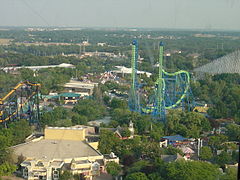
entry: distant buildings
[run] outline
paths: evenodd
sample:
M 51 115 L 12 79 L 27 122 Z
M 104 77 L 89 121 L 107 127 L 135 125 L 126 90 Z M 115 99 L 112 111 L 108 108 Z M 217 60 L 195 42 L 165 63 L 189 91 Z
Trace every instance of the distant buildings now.
M 101 47 L 108 45 L 105 43 L 97 43 L 97 46 L 103 46 Z
M 62 68 L 75 68 L 75 66 L 71 64 L 63 63 L 58 65 L 54 65 L 38 66 L 24 66 L 10 67 L 6 67 L 0 68 L 2 70 L 6 72 L 13 71 L 17 71 L 17 70 L 25 68 L 30 69 L 34 71 L 37 71 L 41 69 L 52 68 L 57 68 L 55 67 Z
M 175 147 L 179 149 L 183 152 L 184 156 L 185 157 L 181 157 L 182 158 L 186 159 L 190 159 L 195 152 L 193 149 L 199 149 L 200 147 L 200 143 L 198 147 L 197 145 L 199 144 L 195 142 L 183 137 L 180 135 L 176 135 L 172 136 L 166 136 L 162 137 L 161 141 L 160 142 L 160 146 L 161 148 L 165 148 L 169 146 L 169 145 Z M 180 158 L 180 157 L 181 156 L 175 156 L 169 157 L 166 156 L 162 157 L 167 159 L 169 158 L 172 159 Z M 164 159 L 162 160 L 166 161 Z
M 67 170 L 74 174 L 79 174 L 87 180 L 92 180 L 92 177 L 100 175 L 101 172 L 105 172 L 105 166 L 107 162 L 112 161 L 119 163 L 119 158 L 112 153 L 108 155 L 103 155 L 98 151 L 96 149 L 97 142 L 87 142 L 86 135 L 87 127 L 71 127 L 67 128 L 63 127 L 46 127 L 45 130 L 44 136 L 27 143 L 16 145 L 13 149 L 16 155 L 24 157 L 24 161 L 20 164 L 23 178 L 30 180 L 40 179 L 53 180 L 58 180 L 59 176 L 62 171 Z
M 132 68 L 128 68 L 123 66 L 116 66 L 117 69 L 112 71 L 112 73 L 114 73 L 118 75 L 123 76 L 126 74 L 131 74 L 132 72 Z M 153 74 L 145 71 L 137 71 L 137 74 L 146 74 L 148 78 L 149 77 Z
M 90 57 L 94 57 L 109 58 L 126 58 L 126 56 L 121 54 L 116 54 L 109 52 L 100 52 L 96 51 L 94 52 L 84 52 L 81 56 L 80 58 Z

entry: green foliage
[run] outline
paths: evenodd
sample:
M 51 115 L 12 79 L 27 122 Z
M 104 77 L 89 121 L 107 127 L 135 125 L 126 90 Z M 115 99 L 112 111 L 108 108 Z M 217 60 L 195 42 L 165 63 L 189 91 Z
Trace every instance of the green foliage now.
M 108 173 L 112 175 L 113 177 L 118 176 L 121 170 L 121 166 L 115 162 L 108 162 L 106 165 L 106 169 Z
M 158 173 L 152 173 L 148 175 L 148 179 L 151 180 L 164 180 L 161 176 L 160 177 Z
M 113 133 L 113 132 L 106 130 L 101 130 L 100 137 L 100 139 L 98 149 L 99 149 L 101 153 L 106 154 L 108 154 L 112 152 L 117 152 L 115 151 L 117 146 L 118 145 L 120 144 L 120 142 L 119 138 L 116 137 Z
M 125 100 L 117 99 L 118 98 L 114 98 L 111 100 L 110 107 L 113 109 L 117 109 L 115 108 L 123 109 L 127 109 L 128 108 L 127 103 Z
M 144 115 L 135 114 L 135 117 L 132 117 L 134 124 L 135 122 L 136 129 L 138 133 L 139 134 L 143 134 L 150 130 L 151 123 L 151 119 L 152 120 L 150 116 Z
M 223 146 L 221 145 L 224 141 L 225 143 L 228 139 L 228 137 L 224 135 L 221 134 L 219 135 L 210 136 L 208 144 L 213 148 L 211 149 L 216 149 L 214 150 L 219 149 Z
M 31 69 L 23 68 L 24 69 L 20 69 L 21 77 L 21 79 L 25 81 L 26 80 L 31 81 L 29 82 L 34 82 L 35 78 L 34 77 L 34 73 Z
M 164 124 L 162 123 L 151 123 L 150 128 L 150 132 L 149 136 L 154 140 L 158 142 L 160 141 L 161 137 L 165 136 L 164 135 Z
M 170 155 L 174 155 L 179 154 L 183 156 L 185 154 L 179 149 L 171 146 L 167 146 L 169 147 L 167 148 L 162 149 L 164 150 L 164 154 Z
M 12 88 L 13 87 L 17 84 L 18 84 L 21 79 L 19 76 L 15 76 L 11 74 L 6 73 L 2 71 L 0 71 L 0 97 L 4 97 L 2 96 L 6 95 L 6 92 L 9 92 Z
M 137 173 L 133 173 L 129 175 L 124 179 L 126 180 L 148 180 L 147 176 L 143 173 L 139 172 L 135 172 Z
M 14 140 L 12 139 L 13 137 L 11 133 L 11 136 L 8 136 L 0 135 L 0 164 L 5 162 L 9 160 L 10 153 L 8 147 L 9 146 L 10 146 L 12 142 L 9 142 Z
M 208 114 L 214 118 L 232 118 L 236 119 L 236 120 L 240 118 L 239 107 L 240 109 L 240 84 L 239 80 L 240 76 L 239 74 L 219 74 L 221 75 L 216 75 L 212 77 L 209 76 L 205 78 L 205 79 L 195 83 L 192 83 L 192 86 L 193 92 L 195 96 L 211 105 L 211 106 L 208 111 Z
M 222 175 L 220 178 L 220 180 L 236 180 L 237 178 L 237 168 L 229 168 L 226 170 L 226 174 Z
M 14 122 L 16 123 L 12 123 L 9 125 L 9 129 L 12 134 L 13 139 L 12 144 L 14 144 L 15 145 L 23 142 L 27 136 L 29 136 L 32 132 L 32 131 L 31 127 L 30 127 L 28 122 L 25 120 L 22 120 L 18 121 Z
M 69 121 L 68 117 L 70 116 L 70 112 L 66 109 L 62 107 L 55 107 L 53 111 L 49 112 L 42 113 L 44 114 L 42 116 L 40 122 L 43 128 L 45 125 L 52 126 L 70 126 L 72 125 L 71 120 Z
M 130 174 L 142 171 L 146 166 L 150 165 L 151 164 L 147 161 L 141 160 L 139 161 L 138 161 L 133 164 L 132 165 L 129 169 L 128 167 L 127 173 L 128 171 L 128 174 Z
M 202 179 L 209 180 L 217 180 L 215 179 L 219 176 L 219 172 L 218 168 L 211 164 L 206 162 L 196 161 L 190 161 L 178 160 L 178 161 L 167 164 L 166 169 L 165 175 L 166 179 L 177 180 L 204 180 Z
M 74 114 L 72 117 L 72 121 L 73 125 L 87 125 L 88 119 L 86 116 L 77 114 Z
M 60 178 L 58 179 L 63 180 L 69 180 L 73 179 L 73 176 L 71 172 L 69 171 L 64 171 L 64 172 L 60 174 Z
M 229 124 L 225 127 L 227 128 L 227 132 L 226 134 L 229 138 L 230 139 L 228 140 L 237 141 L 240 139 L 240 126 L 236 124 Z
M 121 133 L 121 136 L 124 137 L 130 137 L 131 135 L 131 131 L 127 128 L 123 128 L 120 133 Z
M 207 146 L 203 146 L 200 151 L 200 159 L 204 160 L 208 160 L 212 159 L 213 155 L 211 148 Z
M 101 89 L 101 88 L 95 86 L 93 90 L 93 99 L 100 104 L 103 104 L 103 95 Z
M 2 169 L 0 170 L 5 171 L 4 168 L 8 171 L 13 167 L 12 164 L 13 160 L 12 155 L 12 150 L 8 147 L 24 142 L 25 138 L 31 134 L 32 130 L 28 123 L 24 120 L 20 120 L 20 121 L 13 122 L 10 124 L 8 129 L 4 128 L 1 128 L 0 131 L 0 164 L 3 164 Z
M 180 135 L 189 137 L 198 138 L 202 132 L 211 130 L 210 129 L 210 124 L 208 120 L 202 115 L 198 113 L 194 112 L 184 112 L 176 110 L 170 110 L 167 116 L 168 120 L 166 126 L 167 135 L 168 133 L 169 135 L 176 134 L 180 134 Z
M 111 114 L 112 118 L 112 120 L 118 121 L 117 122 L 121 125 L 128 125 L 129 121 L 130 123 L 131 116 L 131 112 L 127 109 L 125 109 L 117 108 L 113 110 Z
M 128 125 L 131 119 L 133 121 L 136 132 L 136 133 L 141 134 L 143 134 L 150 130 L 151 122 L 152 120 L 150 116 L 146 115 L 142 115 L 138 113 L 134 112 L 129 111 L 131 110 L 125 109 L 117 108 L 113 110 L 111 114 L 112 116 L 112 120 L 117 121 L 119 125 L 124 126 L 128 126 Z M 158 131 L 156 127 L 155 129 L 157 131 Z
M 233 151 L 232 154 L 232 161 L 234 164 L 238 162 L 239 157 L 239 153 L 237 151 Z
M 95 119 L 101 118 L 105 115 L 106 111 L 106 107 L 105 106 L 98 103 L 98 102 L 91 99 L 86 99 L 78 101 L 78 102 L 74 107 L 72 111 L 77 113 L 82 116 L 84 116 L 88 118 L 88 121 L 93 120 L 97 120 Z
M 7 176 L 12 175 L 12 173 L 16 171 L 17 167 L 14 165 L 7 162 L 5 162 L 1 164 L 0 167 L 0 177 L 3 176 Z
M 232 158 L 230 154 L 224 151 L 219 155 L 214 158 L 216 159 L 214 159 L 217 164 L 219 164 L 219 166 L 223 167 L 226 165 L 224 164 L 229 164 L 232 160 Z

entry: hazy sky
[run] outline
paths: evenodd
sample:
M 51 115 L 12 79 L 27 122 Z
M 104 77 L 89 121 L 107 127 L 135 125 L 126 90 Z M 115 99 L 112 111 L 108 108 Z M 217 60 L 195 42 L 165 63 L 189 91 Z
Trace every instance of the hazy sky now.
M 60 26 L 97 27 L 136 27 L 159 28 L 177 28 L 212 29 L 221 29 L 240 30 L 240 0 L 0 0 L 0 26 Z

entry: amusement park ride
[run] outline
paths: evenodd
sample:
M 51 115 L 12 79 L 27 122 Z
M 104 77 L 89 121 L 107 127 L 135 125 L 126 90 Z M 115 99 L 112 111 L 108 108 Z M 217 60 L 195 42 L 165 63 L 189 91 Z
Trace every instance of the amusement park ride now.
M 38 123 L 39 118 L 40 114 L 39 109 L 39 89 L 41 85 L 36 83 L 32 83 L 28 81 L 23 81 L 25 82 L 21 82 L 17 85 L 6 95 L 2 98 L 0 98 L 0 123 L 4 123 L 5 124 L 10 121 L 13 121 L 19 119 L 28 119 L 30 124 L 31 123 Z
M 131 88 L 129 96 L 129 107 L 131 111 L 133 111 L 145 114 L 151 114 L 155 118 L 160 120 L 164 122 L 166 121 L 166 114 L 167 110 L 177 108 L 181 108 L 190 110 L 190 108 L 193 108 L 193 104 L 191 101 L 192 95 L 191 97 L 190 82 L 190 76 L 189 72 L 182 70 L 173 73 L 167 72 L 163 69 L 163 57 L 164 47 L 162 42 L 160 43 L 159 58 L 159 63 L 158 78 L 155 85 L 154 90 L 154 95 L 147 98 L 147 104 L 143 105 L 141 102 L 141 86 L 138 82 L 137 71 L 138 49 L 138 44 L 135 39 L 132 44 L 132 56 L 131 65 L 132 67 Z

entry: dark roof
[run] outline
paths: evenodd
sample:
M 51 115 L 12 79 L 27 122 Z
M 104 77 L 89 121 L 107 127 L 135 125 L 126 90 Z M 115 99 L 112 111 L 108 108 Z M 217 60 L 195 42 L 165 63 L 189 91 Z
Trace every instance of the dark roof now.
M 182 141 L 188 139 L 186 138 L 185 138 L 180 135 L 177 135 L 173 136 L 165 136 L 161 138 L 166 139 L 170 141 Z

